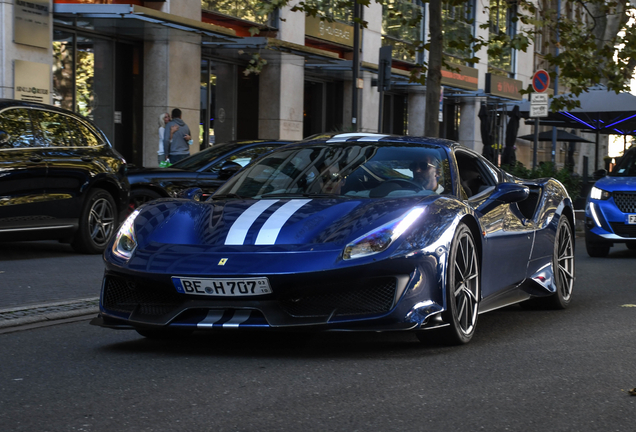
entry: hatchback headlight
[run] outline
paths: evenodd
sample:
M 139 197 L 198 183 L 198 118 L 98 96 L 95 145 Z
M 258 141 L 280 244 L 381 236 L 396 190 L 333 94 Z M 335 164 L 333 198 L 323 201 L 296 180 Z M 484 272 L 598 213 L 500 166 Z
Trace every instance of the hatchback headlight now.
M 384 251 L 411 226 L 420 216 L 424 212 L 424 208 L 417 206 L 400 218 L 390 222 L 366 234 L 347 245 L 342 256 L 346 260 L 359 258 L 379 253 Z
M 134 228 L 134 221 L 139 213 L 139 208 L 132 213 L 128 217 L 121 226 L 117 235 L 112 249 L 114 254 L 126 260 L 130 259 L 137 246 L 137 243 Z
M 593 186 L 591 189 L 590 194 L 590 198 L 593 199 L 602 200 L 606 200 L 610 198 L 611 197 L 611 193 L 609 192 Z

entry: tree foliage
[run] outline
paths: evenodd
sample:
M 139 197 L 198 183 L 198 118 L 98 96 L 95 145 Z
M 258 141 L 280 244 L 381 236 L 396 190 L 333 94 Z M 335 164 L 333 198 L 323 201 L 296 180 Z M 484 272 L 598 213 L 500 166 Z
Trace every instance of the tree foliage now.
M 605 84 L 609 90 L 617 92 L 628 90 L 636 65 L 636 6 L 631 4 L 629 0 L 561 0 L 562 10 L 567 13 L 558 14 L 555 9 L 556 1 L 503 0 L 487 3 L 488 21 L 479 27 L 490 31 L 473 34 L 439 31 L 439 24 L 451 22 L 448 16 L 444 17 L 443 8 L 456 7 L 469 4 L 469 0 L 424 0 L 429 6 L 429 33 L 426 40 L 412 40 L 412 52 L 429 51 L 428 60 L 412 65 L 411 81 L 427 85 L 426 135 L 437 135 L 438 118 L 437 109 L 428 109 L 439 103 L 441 70 L 442 66 L 453 70 L 453 64 L 443 53 L 443 48 L 468 54 L 460 62 L 471 64 L 479 62 L 481 53 L 486 52 L 490 59 L 499 58 L 511 49 L 526 51 L 532 47 L 540 30 L 542 35 L 541 43 L 559 50 L 550 49 L 544 58 L 553 79 L 558 73 L 560 91 L 565 90 L 576 96 L 595 84 Z M 324 20 L 331 21 L 335 18 L 324 10 L 324 1 L 314 0 L 271 0 L 262 3 L 261 12 L 269 12 L 293 4 L 291 10 Z M 513 20 L 517 26 L 515 34 L 500 30 L 494 22 L 508 12 L 514 8 Z M 372 0 L 332 0 L 330 3 L 332 10 L 351 11 L 355 2 L 363 6 L 369 6 Z M 398 9 L 393 12 L 392 20 L 399 20 L 403 26 L 419 26 L 422 15 L 406 15 Z M 561 95 L 553 98 L 551 108 L 555 111 L 577 107 L 578 101 Z M 387 5 L 394 0 L 373 0 L 377 4 Z M 358 23 L 364 28 L 368 23 L 362 18 L 357 18 Z M 532 92 L 529 85 L 522 93 Z

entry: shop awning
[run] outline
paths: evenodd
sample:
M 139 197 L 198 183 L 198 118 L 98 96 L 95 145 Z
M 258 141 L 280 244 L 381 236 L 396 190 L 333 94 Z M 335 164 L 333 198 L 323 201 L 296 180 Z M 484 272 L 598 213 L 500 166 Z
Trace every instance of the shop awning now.
M 54 12 L 55 16 L 62 16 L 92 19 L 127 20 L 137 20 L 146 23 L 156 24 L 168 28 L 197 33 L 214 41 L 233 41 L 241 38 L 236 36 L 235 30 L 231 29 L 159 11 L 149 8 L 132 4 L 76 4 L 54 3 Z

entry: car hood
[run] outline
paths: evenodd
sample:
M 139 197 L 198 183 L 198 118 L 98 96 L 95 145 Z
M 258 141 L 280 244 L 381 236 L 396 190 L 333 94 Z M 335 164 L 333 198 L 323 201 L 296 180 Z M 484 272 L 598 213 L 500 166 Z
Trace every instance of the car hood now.
M 423 205 L 436 199 L 415 197 L 411 199 L 354 200 L 350 199 L 311 198 L 209 201 L 201 203 L 196 201 L 164 199 L 144 207 L 135 221 L 135 230 L 140 249 L 159 244 L 205 246 L 207 250 L 249 251 L 329 250 L 340 249 L 353 240 L 384 224 L 402 216 L 418 203 Z
M 595 186 L 601 189 L 605 190 L 609 192 L 620 191 L 636 191 L 636 177 L 622 177 L 606 176 L 596 182 Z

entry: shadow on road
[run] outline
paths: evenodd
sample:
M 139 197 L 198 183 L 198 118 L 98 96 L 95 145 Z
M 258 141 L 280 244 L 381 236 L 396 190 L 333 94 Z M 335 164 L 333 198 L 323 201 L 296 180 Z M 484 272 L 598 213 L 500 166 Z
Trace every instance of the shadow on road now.
M 38 259 L 55 257 L 78 256 L 82 256 L 83 254 L 75 252 L 69 244 L 64 244 L 57 241 L 33 241 L 31 242 L 14 242 L 0 243 L 0 261 Z

